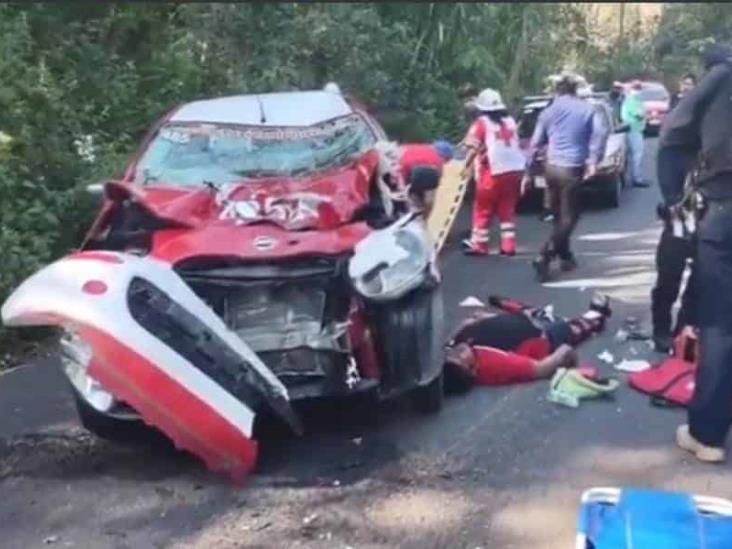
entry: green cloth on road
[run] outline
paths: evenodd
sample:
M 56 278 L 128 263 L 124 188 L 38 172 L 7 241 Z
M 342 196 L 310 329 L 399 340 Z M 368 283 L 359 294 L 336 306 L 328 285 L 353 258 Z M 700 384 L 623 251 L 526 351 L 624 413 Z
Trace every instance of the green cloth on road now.
M 640 99 L 637 94 L 630 94 L 623 102 L 621 110 L 621 118 L 623 123 L 629 125 L 631 132 L 637 133 L 641 133 L 644 131 L 646 123 L 645 116 L 645 111 L 643 103 Z
M 586 399 L 597 398 L 610 395 L 619 387 L 619 381 L 612 379 L 597 381 L 585 377 L 577 370 L 573 369 L 559 368 L 552 378 L 548 395 L 549 401 L 569 407 L 576 408 L 579 406 L 582 399 Z

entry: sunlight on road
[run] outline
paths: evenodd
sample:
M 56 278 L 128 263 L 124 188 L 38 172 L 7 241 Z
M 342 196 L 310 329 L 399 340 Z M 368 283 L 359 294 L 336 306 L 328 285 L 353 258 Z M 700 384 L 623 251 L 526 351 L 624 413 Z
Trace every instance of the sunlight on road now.
M 597 486 L 638 487 L 650 487 L 669 490 L 682 490 L 704 495 L 728 495 L 732 489 L 732 480 L 729 476 L 721 477 L 715 471 L 691 473 L 684 455 L 670 444 L 662 447 L 637 448 L 596 445 L 578 452 L 576 456 L 544 483 L 502 494 L 498 498 L 515 502 L 504 506 L 491 517 L 491 525 L 500 536 L 504 547 L 538 547 L 548 549 L 572 547 L 575 534 L 581 494 L 586 489 Z
M 636 237 L 640 234 L 637 230 L 633 232 L 618 232 L 592 233 L 578 236 L 577 239 L 581 241 L 595 242 L 620 240 L 628 238 Z
M 367 516 L 372 523 L 373 527 L 407 532 L 416 528 L 431 530 L 443 530 L 450 527 L 457 527 L 464 518 L 470 507 L 470 501 L 463 495 L 441 491 L 426 489 L 422 489 L 404 493 L 392 494 L 377 502 L 367 510 Z
M 649 288 L 654 284 L 656 275 L 652 269 L 648 268 L 644 270 L 626 273 L 621 272 L 614 276 L 607 276 L 558 281 L 545 283 L 543 287 L 562 289 L 577 289 L 590 291 L 600 290 L 613 299 L 632 304 L 642 304 L 647 302 L 649 297 Z

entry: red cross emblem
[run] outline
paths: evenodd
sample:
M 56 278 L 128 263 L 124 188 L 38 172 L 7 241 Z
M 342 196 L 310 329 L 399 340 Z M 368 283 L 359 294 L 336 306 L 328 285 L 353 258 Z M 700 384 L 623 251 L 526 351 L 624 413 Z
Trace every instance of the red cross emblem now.
M 499 131 L 495 132 L 495 137 L 500 140 L 504 142 L 507 147 L 510 146 L 512 140 L 514 136 L 513 130 L 502 124 Z

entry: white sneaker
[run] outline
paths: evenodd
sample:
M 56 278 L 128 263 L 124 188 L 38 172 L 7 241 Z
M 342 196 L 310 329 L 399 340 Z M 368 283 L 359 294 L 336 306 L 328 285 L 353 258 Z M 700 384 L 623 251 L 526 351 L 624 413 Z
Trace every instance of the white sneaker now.
M 676 438 L 677 445 L 682 449 L 694 454 L 699 461 L 710 463 L 720 463 L 725 461 L 726 457 L 726 453 L 724 448 L 707 446 L 696 440 L 690 433 L 689 426 L 685 424 L 677 427 Z

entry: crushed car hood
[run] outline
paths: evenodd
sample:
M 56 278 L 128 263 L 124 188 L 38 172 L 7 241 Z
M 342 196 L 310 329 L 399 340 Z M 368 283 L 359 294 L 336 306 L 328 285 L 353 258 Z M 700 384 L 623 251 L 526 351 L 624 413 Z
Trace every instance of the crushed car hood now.
M 156 217 L 185 227 L 198 229 L 208 224 L 220 224 L 241 226 L 265 222 L 289 231 L 311 230 L 331 230 L 350 222 L 361 209 L 368 204 L 372 174 L 378 161 L 375 153 L 369 153 L 347 166 L 301 177 L 280 177 L 238 182 L 215 189 L 203 186 L 191 189 L 167 185 L 141 187 L 130 182 L 112 182 L 107 184 L 107 197 L 113 200 L 126 194 L 141 204 Z

